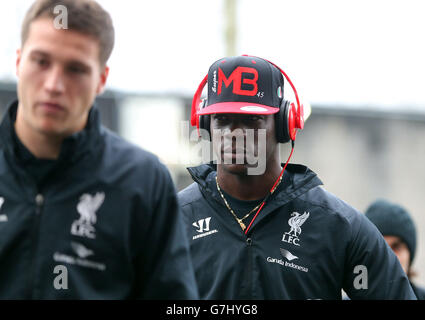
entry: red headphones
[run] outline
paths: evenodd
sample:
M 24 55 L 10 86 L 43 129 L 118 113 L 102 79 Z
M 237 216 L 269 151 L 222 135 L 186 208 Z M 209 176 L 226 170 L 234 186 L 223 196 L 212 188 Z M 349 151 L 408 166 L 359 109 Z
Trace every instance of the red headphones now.
M 283 143 L 289 142 L 290 140 L 295 141 L 298 128 L 299 129 L 303 129 L 304 125 L 304 114 L 303 105 L 300 103 L 297 90 L 288 76 L 280 67 L 268 60 L 254 56 L 244 55 L 249 57 L 258 58 L 266 61 L 278 69 L 290 85 L 295 95 L 296 103 L 283 99 L 278 113 L 275 114 L 276 124 L 276 137 L 278 142 Z M 198 115 L 198 111 L 205 107 L 207 103 L 206 99 L 201 100 L 202 92 L 208 80 L 208 73 L 198 86 L 198 88 L 193 97 L 191 115 L 191 125 L 197 127 L 199 135 L 199 129 L 205 129 L 210 135 L 210 115 Z

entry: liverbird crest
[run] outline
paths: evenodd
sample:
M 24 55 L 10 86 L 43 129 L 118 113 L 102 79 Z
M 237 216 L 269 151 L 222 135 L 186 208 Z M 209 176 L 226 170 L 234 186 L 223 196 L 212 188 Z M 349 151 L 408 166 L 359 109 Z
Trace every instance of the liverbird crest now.
M 93 224 L 97 222 L 96 212 L 102 204 L 106 195 L 102 192 L 98 192 L 93 196 L 89 194 L 84 194 L 80 197 L 80 201 L 77 206 L 77 210 L 80 215 L 79 222 L 86 224 Z
M 304 212 L 304 214 L 300 215 L 301 214 L 297 212 L 293 212 L 291 215 L 291 217 L 288 221 L 288 223 L 291 228 L 289 232 L 290 235 L 292 233 L 296 238 L 301 232 L 301 225 L 306 221 L 310 214 L 309 212 Z

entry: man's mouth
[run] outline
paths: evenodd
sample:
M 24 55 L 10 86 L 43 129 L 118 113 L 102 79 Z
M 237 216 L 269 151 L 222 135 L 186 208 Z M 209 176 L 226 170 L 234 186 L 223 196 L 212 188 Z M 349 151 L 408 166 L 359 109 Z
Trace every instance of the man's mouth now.
M 228 148 L 230 149 L 222 149 L 221 156 L 222 161 L 227 164 L 234 163 L 238 164 L 236 163 L 242 164 L 246 162 L 246 154 L 245 149 L 234 149 Z
M 222 153 L 227 154 L 244 154 L 246 152 L 244 148 L 238 148 L 234 149 L 230 148 L 224 148 L 223 150 L 222 148 Z
M 65 109 L 61 104 L 54 102 L 41 102 L 36 105 L 40 107 L 44 110 L 44 111 L 53 113 L 57 112 L 61 112 L 65 110 Z

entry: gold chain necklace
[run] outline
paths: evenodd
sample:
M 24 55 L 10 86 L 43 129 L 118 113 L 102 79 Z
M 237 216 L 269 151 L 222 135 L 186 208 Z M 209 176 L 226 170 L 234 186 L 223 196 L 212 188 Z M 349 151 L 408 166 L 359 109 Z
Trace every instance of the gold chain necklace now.
M 243 220 L 247 218 L 250 214 L 258 209 L 264 202 L 263 200 L 263 202 L 259 204 L 249 212 L 243 217 L 239 219 L 233 210 L 228 203 L 222 192 L 218 183 L 217 176 L 215 177 L 217 189 L 226 206 L 230 212 L 236 220 L 240 226 L 243 231 L 246 229 L 246 225 L 243 222 Z M 272 193 L 274 192 L 280 183 L 282 179 L 283 175 L 282 175 L 279 180 L 278 184 L 275 187 L 271 192 Z

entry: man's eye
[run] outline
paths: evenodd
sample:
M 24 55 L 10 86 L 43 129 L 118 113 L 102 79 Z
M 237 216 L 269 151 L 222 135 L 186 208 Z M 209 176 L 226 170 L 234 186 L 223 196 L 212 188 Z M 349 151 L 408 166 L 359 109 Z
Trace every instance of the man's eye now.
M 48 64 L 48 60 L 43 58 L 34 58 L 33 60 L 38 66 L 43 67 L 47 66 Z
M 68 69 L 69 72 L 75 74 L 81 74 L 85 72 L 86 71 L 82 68 L 78 66 L 69 66 Z
M 391 247 L 393 251 L 396 251 L 400 249 L 401 245 L 400 243 L 393 243 Z
M 228 117 L 223 115 L 217 115 L 216 117 L 215 115 L 215 120 L 218 121 L 227 121 L 228 119 Z

